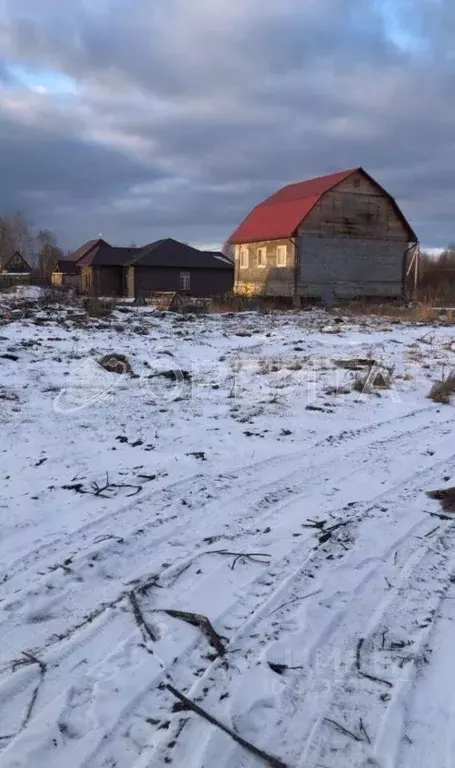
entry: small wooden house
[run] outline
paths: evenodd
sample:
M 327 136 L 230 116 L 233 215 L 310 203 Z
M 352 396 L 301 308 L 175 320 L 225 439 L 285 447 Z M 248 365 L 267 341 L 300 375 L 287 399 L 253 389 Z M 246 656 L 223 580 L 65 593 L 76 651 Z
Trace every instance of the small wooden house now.
M 392 196 L 360 167 L 286 186 L 258 205 L 231 236 L 230 243 L 235 246 L 235 292 L 239 294 L 317 298 L 402 297 L 405 291 L 406 267 L 410 250 L 417 245 L 417 237 Z
M 52 273 L 51 280 L 53 286 L 55 287 L 72 288 L 79 291 L 81 287 L 81 275 L 80 270 L 72 260 L 59 260 L 55 268 Z
M 170 238 L 144 246 L 141 250 L 141 255 L 134 261 L 135 283 L 135 296 L 146 296 L 153 292 L 159 291 L 184 293 L 194 297 L 208 297 L 222 295 L 233 290 L 234 266 L 232 261 L 221 253 L 202 251 Z
M 29 285 L 32 271 L 31 267 L 27 261 L 19 251 L 15 251 L 7 257 L 0 260 L 0 289 L 3 289 L 19 285 Z
M 231 260 L 220 253 L 204 252 L 169 237 L 138 248 L 113 247 L 103 240 L 91 240 L 73 254 L 73 261 L 81 275 L 81 288 L 84 293 L 100 296 L 113 296 L 131 298 L 146 297 L 155 292 L 179 292 L 198 297 L 206 297 L 223 294 L 233 289 L 234 266 Z

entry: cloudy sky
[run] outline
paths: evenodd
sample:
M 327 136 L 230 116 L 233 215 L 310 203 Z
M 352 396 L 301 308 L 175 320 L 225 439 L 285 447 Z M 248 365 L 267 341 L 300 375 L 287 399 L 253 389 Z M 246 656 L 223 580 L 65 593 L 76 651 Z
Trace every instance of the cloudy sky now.
M 99 233 L 116 244 L 142 243 L 168 235 L 199 245 L 221 244 L 253 205 L 282 185 L 312 175 L 362 165 L 395 195 L 425 246 L 442 247 L 455 238 L 455 3 L 451 0 L 0 0 L 0 213 L 22 209 L 36 226 L 54 228 L 63 247 L 70 248 Z

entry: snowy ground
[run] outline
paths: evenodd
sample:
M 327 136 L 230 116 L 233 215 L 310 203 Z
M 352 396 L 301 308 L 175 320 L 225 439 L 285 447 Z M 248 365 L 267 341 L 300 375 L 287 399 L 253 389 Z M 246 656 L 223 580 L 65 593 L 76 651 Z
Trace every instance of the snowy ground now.
M 427 498 L 426 491 L 455 485 L 454 408 L 436 405 L 426 398 L 432 382 L 455 363 L 455 327 L 420 326 L 377 319 L 334 318 L 321 311 L 284 315 L 230 315 L 187 318 L 126 307 L 107 320 L 84 321 L 77 309 L 28 310 L 0 327 L 0 516 L 0 768 L 155 768 L 169 764 L 185 768 L 250 768 L 266 764 L 196 713 L 183 710 L 166 686 L 170 684 L 247 741 L 291 767 L 452 768 L 455 764 L 455 528 L 450 519 L 441 519 L 439 504 Z M 393 388 L 362 394 L 351 389 L 356 373 L 339 366 L 353 358 L 372 358 L 393 373 Z M 95 362 L 108 352 L 127 354 L 134 375 L 108 374 Z M 170 610 L 202 615 L 211 623 L 190 623 Z M 171 369 L 181 371 L 174 377 L 156 376 Z

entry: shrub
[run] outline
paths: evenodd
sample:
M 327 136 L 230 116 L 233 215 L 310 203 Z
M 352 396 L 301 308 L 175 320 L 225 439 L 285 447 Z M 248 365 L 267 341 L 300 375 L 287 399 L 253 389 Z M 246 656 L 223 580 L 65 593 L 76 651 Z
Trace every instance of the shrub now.
M 444 404 L 451 404 L 452 395 L 455 393 L 455 370 L 452 370 L 446 377 L 443 372 L 442 378 L 433 385 L 428 396 L 432 400 L 437 403 Z
M 101 318 L 109 316 L 115 308 L 115 301 L 111 300 L 105 300 L 95 297 L 91 297 L 84 299 L 84 308 L 88 316 Z
M 65 292 L 61 289 L 54 287 L 48 286 L 42 290 L 39 299 L 39 303 L 40 307 L 45 308 L 63 303 L 67 303 L 67 296 Z
M 302 370 L 304 366 L 302 361 L 297 359 L 296 359 L 287 364 L 287 369 L 293 371 L 298 371 Z
M 259 368 L 257 372 L 258 374 L 265 375 L 272 373 L 276 373 L 282 370 L 283 366 L 282 362 L 278 360 L 259 360 Z

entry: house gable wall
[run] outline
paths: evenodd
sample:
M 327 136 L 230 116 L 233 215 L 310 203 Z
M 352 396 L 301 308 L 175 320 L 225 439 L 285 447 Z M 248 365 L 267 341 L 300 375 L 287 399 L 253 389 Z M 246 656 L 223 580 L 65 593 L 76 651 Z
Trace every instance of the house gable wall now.
M 410 231 L 394 202 L 386 192 L 365 174 L 360 171 L 351 176 L 325 195 L 299 228 L 297 240 L 300 266 L 298 271 L 297 288 L 298 295 L 315 298 L 328 297 L 349 298 L 357 296 L 380 297 L 399 297 L 403 294 L 405 253 L 411 236 Z
M 20 253 L 16 252 L 9 257 L 5 259 L 2 264 L 0 261 L 0 272 L 16 274 L 26 274 L 31 272 L 31 268 L 27 262 Z
M 298 232 L 299 236 L 327 238 L 333 237 L 359 238 L 386 241 L 392 240 L 406 242 L 410 239 L 409 230 L 390 196 L 359 170 L 332 190 L 324 195 L 300 226 Z

